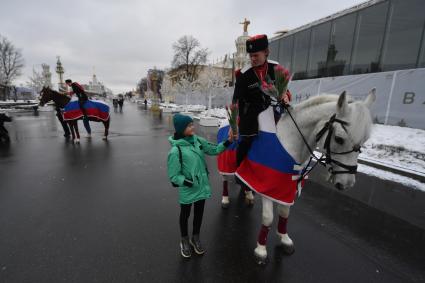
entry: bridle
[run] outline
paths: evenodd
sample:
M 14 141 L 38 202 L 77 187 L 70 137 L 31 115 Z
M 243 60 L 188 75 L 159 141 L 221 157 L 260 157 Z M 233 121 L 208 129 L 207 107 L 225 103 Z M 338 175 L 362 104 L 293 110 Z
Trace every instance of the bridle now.
M 361 149 L 360 145 L 353 145 L 353 148 L 351 150 L 343 152 L 335 152 L 331 151 L 331 145 L 332 135 L 334 131 L 334 123 L 339 123 L 345 132 L 349 134 L 347 130 L 346 126 L 349 126 L 349 123 L 340 119 L 336 118 L 336 114 L 333 114 L 320 131 L 316 134 L 316 143 L 318 143 L 325 134 L 326 132 L 328 133 L 325 139 L 324 146 L 325 151 L 326 149 L 325 158 L 324 156 L 325 164 L 330 164 L 329 171 L 332 175 L 341 174 L 357 174 L 357 165 L 348 165 L 341 162 L 332 158 L 332 154 L 337 155 L 344 155 L 349 154 L 355 152 L 361 153 Z M 344 171 L 335 171 L 333 168 L 332 163 L 342 168 L 347 169 Z
M 290 106 L 285 104 L 280 104 L 286 111 L 290 117 L 301 136 L 305 144 L 308 149 L 310 154 L 310 158 L 308 164 L 305 166 L 300 175 L 299 181 L 303 180 L 314 168 L 318 163 L 325 167 L 329 164 L 328 170 L 331 175 L 344 174 L 357 174 L 357 165 L 348 165 L 341 162 L 332 158 L 332 155 L 343 155 L 350 154 L 354 152 L 361 152 L 360 145 L 353 145 L 353 148 L 351 150 L 343 152 L 335 152 L 331 151 L 331 145 L 332 135 L 334 131 L 334 124 L 339 123 L 346 133 L 349 134 L 347 130 L 346 126 L 349 126 L 349 122 L 336 118 L 336 114 L 333 114 L 330 118 L 316 135 L 316 143 L 318 143 L 325 135 L 327 133 L 324 144 L 324 148 L 326 152 L 321 156 L 317 157 L 304 136 L 294 118 L 289 110 Z M 346 170 L 340 170 L 338 171 L 334 169 L 333 165 L 336 165 Z M 317 163 L 310 168 L 309 166 L 313 160 Z

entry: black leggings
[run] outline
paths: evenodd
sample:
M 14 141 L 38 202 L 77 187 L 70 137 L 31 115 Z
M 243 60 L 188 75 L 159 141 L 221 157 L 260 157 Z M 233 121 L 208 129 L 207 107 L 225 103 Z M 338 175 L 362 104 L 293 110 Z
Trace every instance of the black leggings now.
M 200 200 L 194 203 L 193 234 L 194 235 L 196 235 L 200 233 L 200 229 L 201 227 L 204 209 L 205 204 L 205 200 Z M 190 215 L 192 204 L 180 204 L 181 209 L 180 213 L 180 217 L 179 221 L 180 225 L 181 236 L 184 237 L 188 236 L 188 220 Z

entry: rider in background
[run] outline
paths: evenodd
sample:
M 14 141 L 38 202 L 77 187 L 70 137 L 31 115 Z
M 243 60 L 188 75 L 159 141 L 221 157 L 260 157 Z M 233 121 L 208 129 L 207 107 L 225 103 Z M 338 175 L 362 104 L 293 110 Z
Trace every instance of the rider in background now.
M 83 123 L 90 138 L 91 134 L 91 130 L 88 117 L 84 108 L 84 104 L 88 101 L 88 97 L 84 89 L 80 84 L 76 82 L 72 82 L 72 80 L 70 79 L 66 79 L 65 81 L 66 85 L 72 89 L 73 90 L 67 94 L 71 95 L 74 94 L 77 96 L 78 100 L 79 106 L 84 116 L 83 117 Z

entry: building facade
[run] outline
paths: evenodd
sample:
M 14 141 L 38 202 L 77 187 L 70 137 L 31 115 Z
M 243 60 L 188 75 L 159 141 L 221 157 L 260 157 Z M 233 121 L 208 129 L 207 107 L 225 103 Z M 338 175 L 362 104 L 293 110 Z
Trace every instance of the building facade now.
M 289 86 L 297 103 L 315 95 L 330 93 L 338 94 L 345 90 L 355 99 L 363 99 L 371 88 L 377 88 L 377 99 L 371 110 L 375 123 L 405 126 L 425 129 L 424 119 L 425 89 L 425 0 L 372 0 L 295 29 L 283 35 L 270 39 L 271 58 L 290 70 L 294 77 Z
M 390 71 L 425 67 L 425 0 L 373 0 L 351 8 L 291 31 L 282 36 L 270 39 L 271 59 L 279 62 L 293 73 L 293 79 L 296 80 Z

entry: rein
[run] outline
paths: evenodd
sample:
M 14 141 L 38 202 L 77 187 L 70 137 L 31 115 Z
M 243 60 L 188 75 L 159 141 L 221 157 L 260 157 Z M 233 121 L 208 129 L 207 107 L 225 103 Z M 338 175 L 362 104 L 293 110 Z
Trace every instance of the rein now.
M 357 174 L 357 165 L 348 165 L 340 162 L 332 158 L 332 154 L 338 155 L 342 155 L 349 154 L 353 152 L 360 152 L 360 146 L 353 146 L 352 150 L 344 152 L 332 152 L 330 148 L 331 144 L 332 135 L 334 130 L 334 123 L 339 123 L 347 134 L 349 134 L 346 127 L 350 124 L 347 122 L 336 118 L 336 114 L 333 114 L 330 118 L 325 124 L 323 128 L 317 133 L 316 138 L 316 143 L 320 141 L 327 131 L 327 134 L 325 140 L 324 147 L 327 152 L 320 157 L 317 157 L 307 141 L 291 113 L 289 110 L 291 106 L 284 104 L 280 104 L 288 114 L 293 122 L 296 128 L 300 134 L 310 154 L 310 158 L 308 163 L 306 167 L 302 170 L 301 175 L 298 181 L 303 180 L 314 168 L 318 163 L 325 167 L 330 166 L 328 170 L 332 175 L 341 174 Z M 335 171 L 332 165 L 334 164 L 340 167 L 346 170 Z M 309 168 L 310 163 L 315 159 L 316 164 Z

